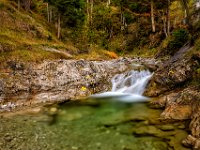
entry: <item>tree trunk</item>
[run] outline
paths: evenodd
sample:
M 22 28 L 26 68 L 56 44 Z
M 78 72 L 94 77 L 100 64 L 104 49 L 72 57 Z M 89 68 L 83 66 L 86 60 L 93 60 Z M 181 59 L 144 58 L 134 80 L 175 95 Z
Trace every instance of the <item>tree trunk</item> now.
M 22 4 L 23 8 L 27 11 L 28 11 L 32 10 L 30 9 L 32 0 L 22 0 Z
M 167 28 L 167 23 L 166 19 L 167 21 L 166 16 L 164 16 L 163 22 L 164 32 L 166 37 L 168 37 Z
M 88 5 L 90 5 L 89 0 L 87 0 L 87 22 L 89 26 L 90 22 L 90 11 L 89 10 L 90 6 Z
M 151 18 L 152 28 L 152 32 L 155 32 L 156 30 L 155 24 L 154 11 L 154 2 L 155 1 L 151 0 Z
M 111 3 L 111 0 L 108 0 L 107 3 L 107 7 L 109 7 Z
M 184 23 L 190 27 L 191 26 L 190 21 L 189 14 L 188 1 L 189 0 L 181 0 L 183 6 L 185 18 Z
M 20 9 L 20 0 L 18 0 L 18 12 Z
M 164 31 L 166 37 L 168 37 L 170 34 L 171 25 L 170 20 L 170 0 L 167 0 L 167 7 L 165 8 L 163 16 L 164 16 L 163 19 L 164 17 L 163 21 Z
M 60 39 L 61 33 L 61 17 L 59 13 L 58 17 L 58 21 L 57 30 L 57 38 Z
M 197 0 L 195 3 L 195 11 L 197 11 L 197 14 L 196 21 L 197 23 L 200 19 L 200 0 Z
M 94 4 L 93 0 L 91 0 L 90 3 L 91 3 L 90 10 L 90 23 L 92 26 L 93 20 L 93 8 Z
M 170 34 L 170 27 L 171 29 L 170 25 L 171 27 L 170 20 L 170 0 L 168 0 L 167 3 L 166 17 L 167 19 L 167 31 L 168 37 Z
M 113 27 L 111 27 L 109 33 L 109 38 L 110 40 L 113 36 Z
M 53 11 L 51 7 L 50 8 L 49 16 L 50 22 L 51 24 L 52 21 Z
M 121 29 L 122 31 L 125 30 L 125 20 L 124 13 L 123 6 L 121 6 Z
M 49 5 L 50 4 L 46 3 L 47 9 L 47 17 L 49 23 L 50 21 L 50 16 Z

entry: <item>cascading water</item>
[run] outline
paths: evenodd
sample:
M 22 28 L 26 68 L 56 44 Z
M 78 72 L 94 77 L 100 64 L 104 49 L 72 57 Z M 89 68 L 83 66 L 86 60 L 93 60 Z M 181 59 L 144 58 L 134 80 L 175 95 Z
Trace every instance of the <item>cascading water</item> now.
M 126 74 L 119 74 L 114 76 L 111 81 L 112 81 L 112 92 L 120 92 L 124 93 L 135 94 L 142 95 L 149 80 L 151 76 L 151 73 L 149 71 L 145 71 L 145 70 L 143 71 L 131 71 Z
M 113 77 L 111 81 L 112 83 L 112 89 L 110 92 L 106 92 L 98 94 L 92 95 L 92 97 L 99 98 L 109 97 L 114 99 L 112 100 L 127 102 L 133 102 L 144 101 L 148 100 L 148 98 L 142 95 L 145 90 L 145 88 L 152 75 L 152 74 L 149 70 L 137 71 L 133 70 L 124 74 L 118 74 Z

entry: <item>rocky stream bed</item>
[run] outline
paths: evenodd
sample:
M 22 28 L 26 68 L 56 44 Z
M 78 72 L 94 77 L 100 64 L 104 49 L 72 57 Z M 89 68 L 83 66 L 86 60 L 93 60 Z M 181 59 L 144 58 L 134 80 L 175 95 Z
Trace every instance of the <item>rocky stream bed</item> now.
M 45 149 L 48 150 L 102 150 L 172 150 L 189 150 L 181 145 L 181 141 L 186 137 L 187 133 L 184 129 L 186 129 L 185 122 L 174 123 L 172 124 L 160 121 L 159 116 L 162 110 L 150 109 L 147 105 L 147 103 L 136 103 L 130 104 L 119 102 L 114 102 L 107 99 L 102 100 L 89 99 L 85 100 L 68 102 L 57 105 L 51 105 L 43 107 L 38 107 L 31 109 L 27 109 L 22 111 L 6 113 L 2 114 L 0 129 L 0 149 L 5 150 L 30 150 L 34 149 L 41 150 Z
M 0 111 L 2 112 L 14 110 L 14 114 L 18 114 L 16 110 L 21 110 L 21 108 L 40 106 L 49 103 L 59 103 L 68 100 L 82 99 L 94 93 L 111 90 L 110 80 L 113 75 L 127 71 L 136 67 L 132 64 L 138 63 L 142 64 L 151 70 L 155 71 L 151 80 L 145 92 L 145 96 L 156 97 L 156 100 L 152 100 L 151 107 L 165 109 L 162 113 L 158 109 L 156 118 L 150 110 L 148 113 L 140 109 L 141 113 L 150 114 L 154 116 L 153 119 L 138 116 L 134 118 L 134 110 L 127 111 L 133 116 L 128 119 L 122 120 L 116 123 L 115 121 L 110 124 L 105 121 L 103 124 L 106 133 L 108 128 L 112 128 L 112 134 L 118 133 L 114 130 L 122 123 L 126 126 L 126 121 L 132 124 L 128 124 L 129 135 L 137 137 L 144 137 L 139 143 L 141 150 L 146 139 L 158 141 L 157 145 L 155 149 L 168 149 L 182 150 L 187 148 L 182 147 L 181 142 L 184 146 L 196 149 L 200 149 L 200 101 L 199 88 L 198 84 L 190 84 L 195 80 L 199 80 L 199 76 L 196 72 L 200 66 L 200 56 L 198 54 L 191 57 L 184 57 L 180 56 L 176 59 L 172 59 L 165 62 L 159 62 L 153 59 L 139 59 L 121 58 L 116 60 L 97 62 L 99 61 L 71 60 L 48 61 L 38 64 L 28 64 L 17 62 L 8 62 L 6 67 L 1 68 L 0 81 Z M 30 117 L 26 115 L 22 117 L 7 118 L 4 112 L 1 121 L 1 139 L 0 144 L 5 149 L 16 147 L 23 149 L 23 145 L 15 144 L 23 142 L 25 146 L 32 141 L 45 143 L 44 139 L 50 140 L 59 138 L 55 137 L 61 135 L 65 130 L 58 131 L 50 126 L 41 127 L 38 129 L 34 128 L 38 125 L 38 117 Z M 39 117 L 39 122 L 52 122 L 52 118 L 56 118 L 51 113 L 51 107 L 48 107 L 49 111 L 45 111 L 46 109 L 40 109 L 43 113 Z M 42 148 L 37 147 L 36 149 L 42 149 L 45 145 L 49 149 L 56 149 L 56 145 L 48 145 L 47 143 L 41 146 Z M 85 149 L 81 146 L 75 146 L 68 144 L 68 149 Z M 121 136 L 128 133 L 123 133 L 128 129 L 123 127 L 120 131 Z M 22 120 L 25 120 L 25 129 L 20 128 Z M 131 147 L 124 147 L 119 149 L 127 150 L 131 149 Z M 110 119 L 119 115 L 116 110 L 116 115 L 111 115 Z M 59 114 L 62 109 L 55 107 L 56 112 L 58 110 Z M 32 130 L 39 130 L 36 132 L 41 134 L 33 134 Z M 96 148 L 101 146 L 97 141 Z M 53 131 L 56 136 L 50 135 Z M 30 137 L 26 142 L 25 137 Z M 89 124 L 84 126 L 85 130 Z M 151 149 L 146 142 L 146 146 Z M 57 131 L 61 133 L 56 135 Z M 12 144 L 7 145 L 8 142 Z M 83 134 L 89 134 L 89 132 Z M 130 125 L 132 129 L 130 130 Z M 84 128 L 80 126 L 79 128 Z M 50 132 L 50 127 L 52 132 Z M 109 136 L 104 138 L 109 138 Z

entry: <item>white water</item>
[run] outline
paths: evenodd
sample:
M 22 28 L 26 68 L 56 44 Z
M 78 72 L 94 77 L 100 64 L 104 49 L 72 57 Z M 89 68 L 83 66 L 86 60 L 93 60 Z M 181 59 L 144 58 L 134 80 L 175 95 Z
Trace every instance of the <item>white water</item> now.
M 113 100 L 127 102 L 139 102 L 146 101 L 149 99 L 146 97 L 141 95 L 144 93 L 145 89 L 146 86 L 152 75 L 153 74 L 146 70 L 142 70 L 144 71 L 131 71 L 127 73 L 123 74 L 119 74 L 114 76 L 111 81 L 112 83 L 112 89 L 110 92 L 106 92 L 98 94 L 93 95 L 90 97 L 101 98 L 107 98 L 109 97 L 113 99 Z

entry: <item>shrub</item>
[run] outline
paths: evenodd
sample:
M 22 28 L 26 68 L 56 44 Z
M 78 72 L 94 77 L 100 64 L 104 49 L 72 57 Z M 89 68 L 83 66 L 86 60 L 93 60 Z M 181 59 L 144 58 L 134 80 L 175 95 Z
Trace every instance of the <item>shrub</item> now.
M 4 8 L 5 6 L 6 5 L 2 2 L 0 2 L 0 9 Z
M 179 30 L 174 30 L 176 31 L 172 32 L 172 36 L 170 42 L 169 40 L 168 49 L 167 47 L 169 54 L 173 54 L 186 43 L 189 39 L 189 32 L 187 30 L 183 29 L 177 29 Z

